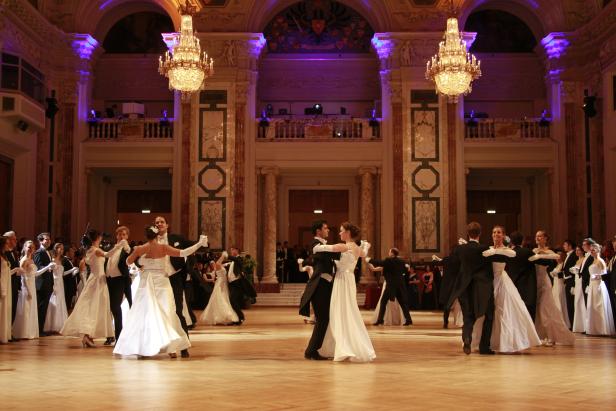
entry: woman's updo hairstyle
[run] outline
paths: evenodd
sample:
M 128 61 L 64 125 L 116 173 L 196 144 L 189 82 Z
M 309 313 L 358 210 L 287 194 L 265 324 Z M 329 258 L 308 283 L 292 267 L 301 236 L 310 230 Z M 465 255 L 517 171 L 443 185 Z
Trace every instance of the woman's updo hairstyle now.
M 341 225 L 346 232 L 347 230 L 350 234 L 352 239 L 354 239 L 358 238 L 361 232 L 360 228 L 357 226 L 347 221 L 348 222 L 343 222 Z
M 90 242 L 90 245 L 94 243 L 101 235 L 100 232 L 95 229 L 89 229 L 86 234 L 86 236 Z
M 146 238 L 150 241 L 156 238 L 158 234 L 158 230 L 156 227 L 152 226 L 146 226 L 145 229 L 145 234 Z

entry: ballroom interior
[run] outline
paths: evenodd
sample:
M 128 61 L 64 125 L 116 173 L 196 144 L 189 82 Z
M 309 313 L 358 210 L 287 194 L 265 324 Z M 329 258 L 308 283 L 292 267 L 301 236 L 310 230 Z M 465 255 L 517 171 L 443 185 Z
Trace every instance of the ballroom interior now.
M 557 247 L 567 238 L 579 242 L 588 236 L 603 242 L 616 235 L 616 63 L 616 0 L 0 0 L 0 229 L 31 239 L 43 232 L 77 245 L 87 226 L 112 234 L 119 225 L 131 228 L 131 240 L 142 241 L 142 228 L 163 215 L 173 231 L 193 240 L 207 233 L 211 250 L 220 251 L 236 247 L 256 260 L 257 306 L 247 312 L 247 327 L 198 329 L 190 334 L 195 349 L 183 368 L 161 360 L 112 362 L 105 347 L 83 354 L 60 336 L 0 348 L 0 378 L 15 395 L 1 402 L 9 408 L 37 407 L 94 409 L 125 408 L 202 408 L 203 401 L 228 409 L 386 409 L 412 407 L 495 409 L 609 408 L 613 402 L 615 338 L 578 337 L 575 347 L 539 348 L 531 354 L 459 357 L 459 329 L 440 330 L 441 313 L 420 312 L 412 329 L 370 329 L 379 358 L 375 367 L 305 362 L 300 350 L 312 331 L 294 311 L 304 285 L 285 285 L 278 271 L 277 242 L 308 246 L 312 220 L 324 218 L 331 226 L 330 242 L 337 241 L 337 226 L 347 219 L 359 225 L 374 257 L 385 257 L 392 246 L 414 262 L 447 255 L 466 231 L 467 221 L 478 221 L 486 228 L 482 239 L 489 243 L 491 227 L 498 224 L 530 236 L 543 228 Z M 475 72 L 467 93 L 452 97 L 437 91 L 429 72 L 451 17 L 457 17 L 458 31 Z M 171 88 L 162 64 L 176 45 L 188 11 L 208 68 L 199 90 L 188 94 Z M 363 266 L 358 283 L 360 305 L 378 278 Z M 323 385 L 321 397 L 312 386 Z

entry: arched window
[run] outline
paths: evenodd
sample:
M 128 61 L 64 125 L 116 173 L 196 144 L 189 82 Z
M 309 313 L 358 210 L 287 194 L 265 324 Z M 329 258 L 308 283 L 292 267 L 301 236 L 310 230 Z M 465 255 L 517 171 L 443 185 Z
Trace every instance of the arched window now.
M 365 53 L 370 52 L 371 42 L 374 32 L 366 20 L 357 12 L 351 8 L 335 0 L 305 0 L 292 5 L 276 15 L 272 21 L 266 26 L 264 33 L 270 53 Z
M 471 52 L 488 53 L 532 53 L 537 43 L 535 36 L 526 23 L 516 16 L 507 12 L 499 10 L 481 10 L 471 14 L 467 20 L 465 25 L 464 30 L 468 32 L 477 32 L 477 37 L 471 48 Z
M 154 12 L 140 12 L 126 16 L 114 24 L 107 34 L 103 43 L 103 47 L 107 53 L 120 53 L 124 54 L 131 53 L 141 54 L 152 53 L 160 54 L 168 49 L 161 37 L 161 33 L 175 31 L 172 20 L 168 16 Z

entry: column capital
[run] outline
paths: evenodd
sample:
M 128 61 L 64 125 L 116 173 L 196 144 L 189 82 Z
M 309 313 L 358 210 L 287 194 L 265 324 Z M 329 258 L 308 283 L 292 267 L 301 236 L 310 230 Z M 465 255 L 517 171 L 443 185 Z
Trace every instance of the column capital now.
M 264 166 L 266 167 L 261 167 L 260 172 L 263 175 L 272 175 L 276 176 L 279 175 L 279 167 L 277 166 Z
M 358 168 L 358 174 L 364 176 L 362 175 L 369 174 L 376 175 L 378 172 L 378 168 L 375 166 L 362 166 Z

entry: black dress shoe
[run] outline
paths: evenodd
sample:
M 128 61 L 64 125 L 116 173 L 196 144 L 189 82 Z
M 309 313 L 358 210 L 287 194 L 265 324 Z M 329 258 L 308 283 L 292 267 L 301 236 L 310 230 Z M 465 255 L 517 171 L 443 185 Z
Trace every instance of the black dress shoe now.
M 115 342 L 115 338 L 111 337 L 108 337 L 104 343 L 105 347 L 106 346 L 112 345 Z
M 443 329 L 448 329 L 448 323 L 444 323 L 443 325 Z
M 183 349 L 185 350 L 181 350 L 181 357 L 184 358 L 188 358 L 190 357 L 189 353 L 187 349 Z
M 317 352 L 309 354 L 305 354 L 305 359 L 311 360 L 324 361 L 329 359 L 327 358 L 322 356 Z
M 382 321 L 378 321 L 373 324 L 375 326 L 382 325 L 385 323 Z
M 238 326 L 242 324 L 242 322 L 240 321 L 236 321 L 238 322 L 233 322 L 230 324 Z
M 414 323 L 410 320 L 408 321 L 407 321 L 402 325 L 405 326 L 409 326 L 413 324 Z
M 491 350 L 492 349 L 488 349 L 486 350 L 480 350 L 479 354 L 480 353 L 482 355 L 495 355 L 495 351 Z
M 470 344 L 466 344 L 466 342 L 463 347 L 463 352 L 467 355 L 469 355 L 471 352 L 471 348 Z

